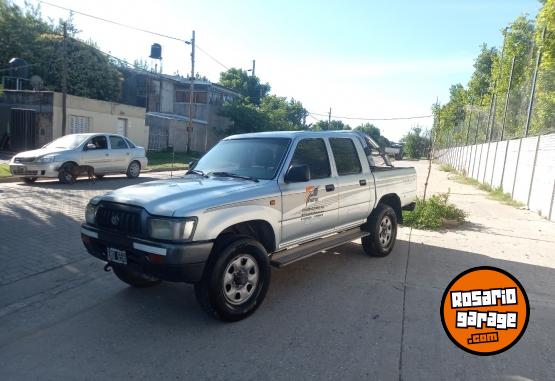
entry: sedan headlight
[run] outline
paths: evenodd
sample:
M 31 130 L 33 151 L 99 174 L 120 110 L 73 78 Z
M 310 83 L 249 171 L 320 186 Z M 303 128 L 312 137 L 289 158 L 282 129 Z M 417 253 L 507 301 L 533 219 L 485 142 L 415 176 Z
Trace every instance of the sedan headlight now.
M 191 239 L 197 222 L 196 218 L 189 218 L 185 219 L 175 218 L 151 218 L 149 221 L 149 234 L 151 238 L 166 240 L 187 240 Z
M 89 224 L 94 225 L 95 223 L 96 214 L 97 210 L 97 205 L 94 205 L 89 203 L 86 208 L 85 215 L 85 219 L 87 224 Z
M 35 159 L 35 162 L 40 163 L 48 163 L 55 162 L 56 160 L 57 155 L 49 154 Z

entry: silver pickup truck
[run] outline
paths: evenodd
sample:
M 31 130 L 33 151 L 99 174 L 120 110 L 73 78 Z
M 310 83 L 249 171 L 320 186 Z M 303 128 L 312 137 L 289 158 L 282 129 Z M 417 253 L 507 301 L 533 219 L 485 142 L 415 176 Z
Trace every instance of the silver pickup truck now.
M 82 241 L 90 254 L 107 262 L 106 269 L 112 268 L 118 278 L 134 287 L 145 287 L 157 284 L 162 280 L 194 283 L 197 300 L 206 311 L 225 321 L 240 320 L 255 311 L 262 302 L 269 286 L 271 265 L 280 268 L 296 261 L 360 238 L 365 252 L 371 256 L 387 256 L 392 250 L 396 240 L 397 224 L 402 218 L 402 210 L 414 205 L 416 194 L 416 174 L 414 168 L 393 168 L 374 140 L 360 133 L 351 131 L 319 132 L 286 131 L 236 135 L 223 139 L 197 162 L 192 164 L 183 178 L 148 182 L 123 188 L 92 199 L 86 207 L 86 223 L 81 226 Z

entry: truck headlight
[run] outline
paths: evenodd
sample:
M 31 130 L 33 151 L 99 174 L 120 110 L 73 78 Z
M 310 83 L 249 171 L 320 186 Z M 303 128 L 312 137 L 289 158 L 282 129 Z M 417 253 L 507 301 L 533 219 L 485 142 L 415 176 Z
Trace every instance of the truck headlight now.
M 196 218 L 189 218 L 185 219 L 177 218 L 151 218 L 149 221 L 149 234 L 151 238 L 166 240 L 187 240 L 191 239 L 197 222 Z
M 87 224 L 89 224 L 94 225 L 95 223 L 96 214 L 97 210 L 97 205 L 94 205 L 89 203 L 86 208 L 85 215 L 85 219 Z
M 48 163 L 55 162 L 57 156 L 52 154 L 49 154 L 35 159 L 35 162 L 40 163 Z

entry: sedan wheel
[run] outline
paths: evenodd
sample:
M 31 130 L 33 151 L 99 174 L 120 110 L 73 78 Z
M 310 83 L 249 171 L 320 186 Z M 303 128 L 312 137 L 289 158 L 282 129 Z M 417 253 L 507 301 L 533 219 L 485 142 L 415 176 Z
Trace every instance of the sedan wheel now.
M 140 163 L 136 161 L 134 161 L 130 163 L 128 168 L 126 174 L 128 178 L 134 178 L 138 177 L 140 173 L 141 167 Z

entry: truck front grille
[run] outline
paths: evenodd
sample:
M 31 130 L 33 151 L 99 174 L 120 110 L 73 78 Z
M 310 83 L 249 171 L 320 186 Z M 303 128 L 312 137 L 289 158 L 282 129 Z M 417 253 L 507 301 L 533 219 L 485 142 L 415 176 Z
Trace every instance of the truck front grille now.
M 123 210 L 108 208 L 104 206 L 100 206 L 97 211 L 96 218 L 96 223 L 101 227 L 123 233 L 139 235 L 142 231 L 141 226 L 141 217 L 140 213 Z

